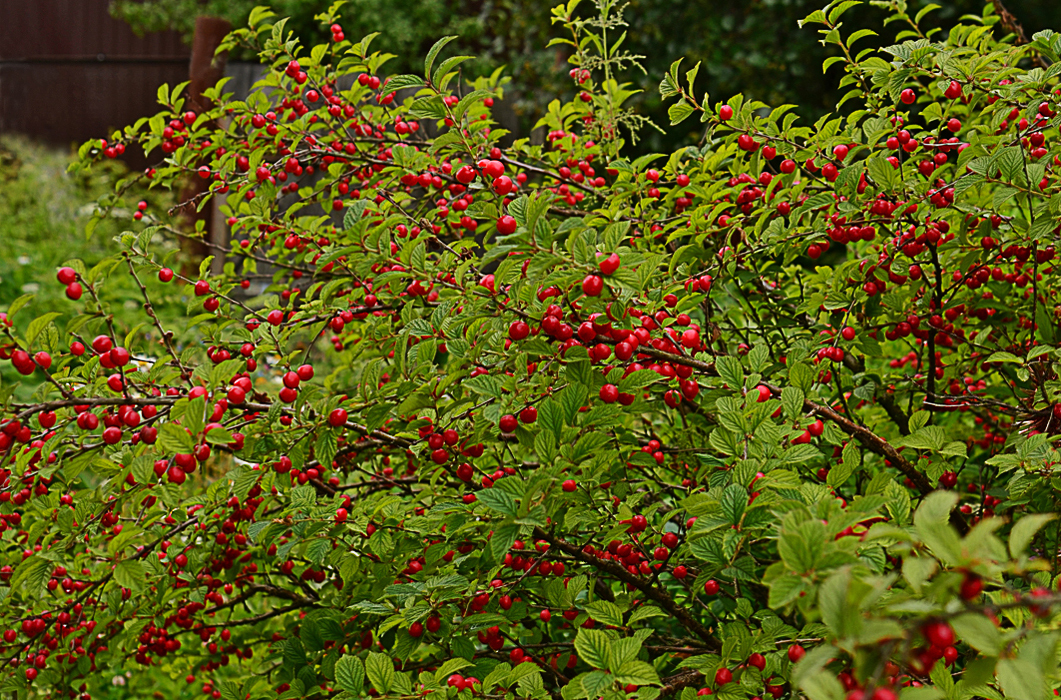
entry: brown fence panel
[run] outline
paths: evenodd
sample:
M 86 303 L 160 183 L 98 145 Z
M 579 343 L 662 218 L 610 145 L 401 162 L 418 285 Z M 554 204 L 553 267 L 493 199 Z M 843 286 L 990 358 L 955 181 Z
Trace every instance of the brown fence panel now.
M 127 25 L 108 16 L 108 0 L 0 0 L 0 133 L 19 133 L 59 145 L 77 144 L 93 137 L 106 137 L 114 130 L 157 111 L 156 96 L 159 84 L 187 81 L 189 50 L 173 32 L 136 36 Z M 140 166 L 143 159 L 133 156 L 131 165 Z

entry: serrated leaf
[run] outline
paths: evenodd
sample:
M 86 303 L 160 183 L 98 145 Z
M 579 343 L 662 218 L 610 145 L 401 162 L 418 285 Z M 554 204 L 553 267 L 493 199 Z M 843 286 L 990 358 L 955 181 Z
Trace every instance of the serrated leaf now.
M 1030 544 L 1039 530 L 1047 523 L 1056 518 L 1055 514 L 1026 514 L 1014 524 L 1011 530 L 1009 540 L 1009 548 L 1011 556 L 1016 558 L 1023 554 Z
M 435 60 L 442 49 L 449 43 L 458 37 L 454 35 L 443 37 L 436 42 L 429 51 L 425 59 L 424 68 L 424 75 L 429 77 L 432 73 L 432 68 Z
M 575 642 L 575 648 L 580 659 L 596 669 L 606 669 L 609 652 L 610 640 L 606 633 L 600 630 L 579 628 Z
M 668 115 L 672 126 L 680 123 L 690 116 L 696 109 L 684 99 L 671 105 L 668 110 Z

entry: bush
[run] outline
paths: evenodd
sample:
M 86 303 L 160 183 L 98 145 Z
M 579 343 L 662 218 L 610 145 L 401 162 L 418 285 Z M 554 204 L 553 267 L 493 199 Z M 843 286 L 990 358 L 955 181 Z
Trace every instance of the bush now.
M 602 698 L 717 695 L 828 698 L 1046 697 L 1058 683 L 1056 609 L 1058 420 L 1054 239 L 1058 233 L 1057 116 L 1060 35 L 1044 31 L 1019 48 L 973 20 L 942 36 L 890 3 L 896 44 L 862 49 L 872 32 L 843 31 L 844 1 L 804 20 L 841 51 L 852 114 L 801 127 L 787 105 L 772 110 L 739 96 L 713 105 L 676 63 L 659 84 L 674 124 L 698 115 L 706 131 L 702 144 L 628 161 L 625 142 L 644 123 L 624 106 L 622 23 L 608 0 L 582 16 L 573 2 L 553 10 L 571 52 L 577 99 L 549 107 L 547 145 L 518 141 L 503 149 L 490 110 L 505 80 L 480 79 L 469 94 L 451 94 L 462 57 L 442 58 L 448 38 L 434 44 L 421 75 L 379 75 L 387 58 L 345 38 L 306 50 L 264 11 L 228 43 L 257 46 L 271 71 L 245 103 L 214 93 L 218 106 L 205 115 L 184 111 L 178 88 L 161 94 L 165 111 L 119 136 L 165 154 L 148 176 L 162 189 L 201 176 L 224 208 L 235 239 L 222 276 L 181 277 L 151 242 L 175 224 L 156 214 L 119 236 L 122 252 L 93 273 L 74 262 L 58 271 L 59 283 L 85 288 L 74 323 L 89 346 L 41 355 L 41 339 L 59 335 L 47 314 L 8 334 L 5 356 L 38 387 L 34 402 L 7 404 L 0 445 L 9 455 L 2 501 L 6 690 L 90 696 L 120 674 L 186 678 L 189 698 L 456 696 Z M 203 337 L 179 352 L 162 321 L 145 314 L 146 338 L 116 326 L 98 292 L 128 274 L 193 291 L 182 332 Z M 82 168 L 92 168 L 115 143 L 84 145 Z M 101 216 L 123 203 L 122 189 L 100 200 Z M 263 294 L 245 291 L 259 274 L 273 275 Z
M 54 310 L 57 328 L 63 328 L 78 315 L 77 309 L 65 304 L 64 288 L 50 283 L 52 271 L 72 257 L 80 258 L 89 268 L 107 260 L 121 249 L 112 239 L 129 224 L 141 200 L 154 211 L 172 206 L 175 198 L 163 190 L 151 191 L 139 184 L 122 180 L 129 174 L 119 162 L 111 162 L 89 170 L 81 168 L 76 175 L 65 172 L 74 157 L 68 152 L 50 149 L 22 138 L 8 136 L 0 139 L 0 240 L 5 248 L 0 260 L 0 308 L 20 307 L 32 298 L 39 309 Z M 128 331 L 141 321 L 140 292 L 129 277 L 117 277 L 99 291 L 122 326 Z M 128 189 L 129 208 L 115 209 L 106 221 L 98 221 L 97 235 L 86 237 L 84 231 L 86 223 L 93 220 L 92 205 L 85 202 L 112 191 L 119 182 Z M 21 377 L 10 365 L 4 362 L 0 369 L 1 392 L 8 398 L 13 391 L 20 400 L 29 400 L 34 384 L 20 381 Z M 169 322 L 176 321 L 183 312 L 173 305 L 160 303 L 159 313 Z M 24 313 L 15 317 L 23 334 L 30 319 Z M 162 237 L 155 240 L 157 250 L 166 250 Z M 51 340 L 58 344 L 58 332 Z

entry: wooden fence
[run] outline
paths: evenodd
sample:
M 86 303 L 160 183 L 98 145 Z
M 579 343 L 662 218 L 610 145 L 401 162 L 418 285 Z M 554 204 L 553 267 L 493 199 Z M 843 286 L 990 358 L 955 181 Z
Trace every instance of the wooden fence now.
M 156 96 L 158 86 L 166 82 L 173 84 L 188 80 L 190 51 L 174 32 L 154 33 L 138 38 L 126 24 L 108 16 L 108 0 L 0 0 L 0 133 L 21 133 L 48 143 L 65 146 L 79 143 L 91 138 L 107 136 L 116 129 L 157 111 Z M 143 167 L 143 155 L 127 154 L 126 160 L 132 167 Z

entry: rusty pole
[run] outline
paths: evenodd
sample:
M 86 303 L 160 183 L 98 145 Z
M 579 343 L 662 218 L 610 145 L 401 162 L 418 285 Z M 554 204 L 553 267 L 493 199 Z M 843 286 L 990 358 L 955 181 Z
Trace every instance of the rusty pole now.
M 212 106 L 204 96 L 205 91 L 216 84 L 224 76 L 226 58 L 225 53 L 217 54 L 217 48 L 231 29 L 231 24 L 223 18 L 200 16 L 196 20 L 189 70 L 189 84 L 186 90 L 186 108 L 201 114 Z M 217 224 L 213 212 L 216 208 L 216 203 L 212 202 L 197 212 L 194 205 L 186 206 L 184 213 L 189 226 L 192 230 L 199 219 L 206 223 L 206 240 L 220 244 L 225 232 Z M 202 241 L 182 239 L 181 245 L 185 258 L 185 273 L 193 277 L 197 276 L 199 263 L 210 253 L 210 248 Z M 182 202 L 194 201 L 196 197 L 207 191 L 210 181 L 194 178 L 188 184 L 182 195 Z M 223 262 L 215 258 L 216 263 Z

